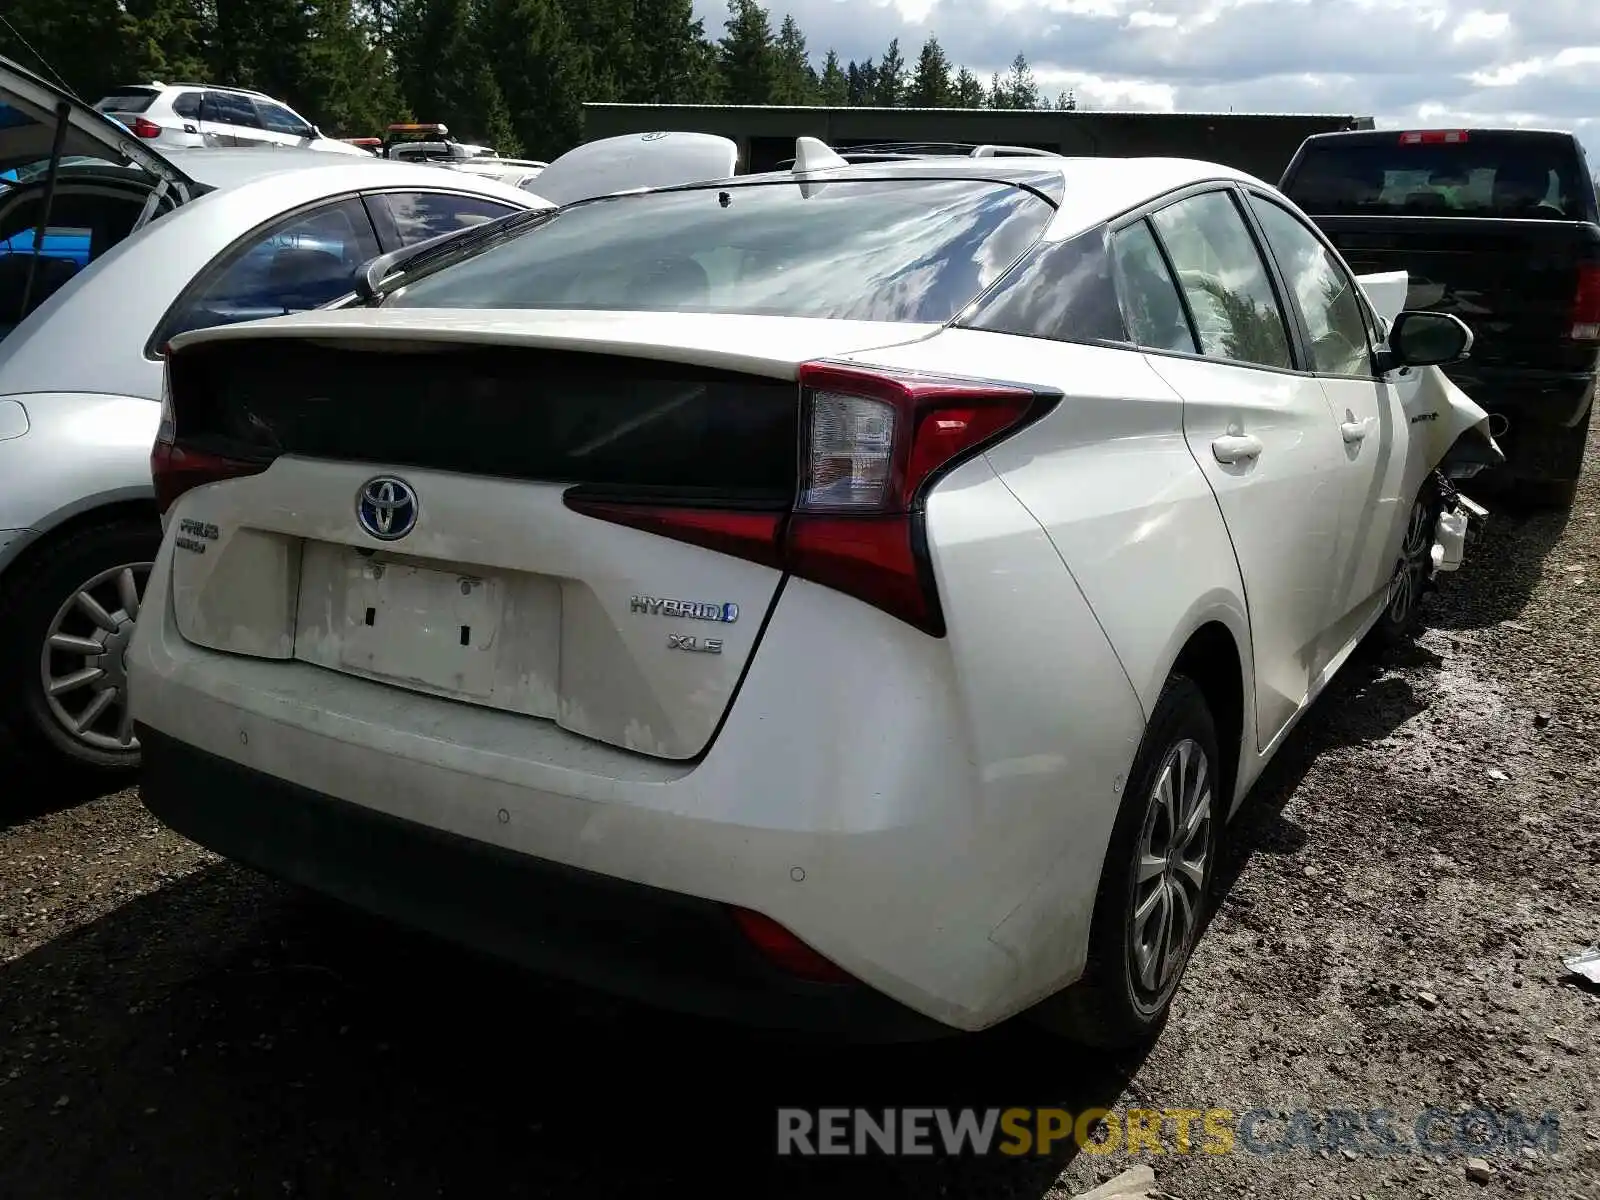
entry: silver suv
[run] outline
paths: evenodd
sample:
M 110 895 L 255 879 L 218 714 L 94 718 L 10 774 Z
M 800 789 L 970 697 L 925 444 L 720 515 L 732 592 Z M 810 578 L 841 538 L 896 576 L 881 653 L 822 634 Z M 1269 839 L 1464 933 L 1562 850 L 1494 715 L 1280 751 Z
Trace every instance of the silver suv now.
M 286 105 L 263 94 L 242 89 L 188 83 L 168 84 L 159 82 L 121 87 L 96 102 L 95 109 L 125 125 L 133 134 L 164 147 L 242 146 L 275 145 L 347 154 L 365 154 L 359 147 L 324 136 L 320 130 Z

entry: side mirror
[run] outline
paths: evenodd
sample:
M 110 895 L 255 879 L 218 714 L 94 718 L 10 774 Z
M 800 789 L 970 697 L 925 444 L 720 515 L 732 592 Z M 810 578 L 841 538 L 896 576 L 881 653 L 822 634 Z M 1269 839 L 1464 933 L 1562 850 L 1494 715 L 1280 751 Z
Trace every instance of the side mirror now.
M 1453 314 L 1413 310 L 1400 312 L 1392 323 L 1388 336 L 1388 367 L 1420 367 L 1448 365 L 1468 357 L 1475 337 L 1468 326 Z

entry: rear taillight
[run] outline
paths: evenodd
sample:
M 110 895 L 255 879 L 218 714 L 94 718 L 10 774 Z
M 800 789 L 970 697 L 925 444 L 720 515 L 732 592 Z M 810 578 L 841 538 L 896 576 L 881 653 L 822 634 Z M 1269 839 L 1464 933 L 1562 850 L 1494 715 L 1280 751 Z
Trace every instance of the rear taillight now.
M 181 495 L 198 486 L 263 472 L 269 463 L 231 459 L 180 445 L 178 441 L 168 373 L 164 370 L 159 425 L 150 460 L 152 479 L 160 514 L 164 516 Z
M 1579 341 L 1600 341 L 1600 264 L 1594 263 L 1579 264 L 1577 283 L 1574 298 L 1570 338 Z
M 147 118 L 139 117 L 134 119 L 128 127 L 136 136 L 147 139 L 158 139 L 162 131 L 160 126 Z
M 811 982 L 840 984 L 855 982 L 852 977 L 779 924 L 764 915 L 741 908 L 733 908 L 733 916 L 743 935 L 768 963 L 797 978 Z
M 1400 145 L 1418 145 L 1466 143 L 1468 139 L 1468 130 L 1423 130 L 1421 131 L 1407 131 L 1400 134 Z
M 1018 386 L 811 362 L 800 367 L 800 480 L 795 502 L 786 510 L 751 510 L 589 499 L 579 490 L 567 493 L 566 504 L 576 511 L 762 563 L 860 599 L 934 636 L 943 636 L 944 622 L 924 544 L 923 501 L 937 479 L 1003 434 L 1043 412 L 1055 396 Z

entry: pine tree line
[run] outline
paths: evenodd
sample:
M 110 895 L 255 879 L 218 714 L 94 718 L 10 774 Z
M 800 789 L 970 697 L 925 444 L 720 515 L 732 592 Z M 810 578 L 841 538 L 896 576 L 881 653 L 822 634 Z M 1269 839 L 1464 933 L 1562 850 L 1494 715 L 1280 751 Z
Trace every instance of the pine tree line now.
M 1071 93 L 1046 101 L 1023 54 L 986 84 L 966 68 L 956 66 L 931 34 L 911 64 L 895 39 L 878 58 L 844 62 L 831 48 L 817 61 L 792 15 L 777 23 L 757 0 L 731 0 L 722 35 L 713 38 L 693 13 L 692 0 L 7 0 L 0 25 L 0 53 L 50 77 L 57 72 L 76 93 L 91 101 L 119 86 L 156 80 L 215 83 L 254 88 L 286 101 L 333 136 L 368 136 L 399 120 L 443 121 L 463 140 L 488 142 L 504 153 L 550 158 L 577 143 L 583 101 L 1024 109 L 1077 107 Z

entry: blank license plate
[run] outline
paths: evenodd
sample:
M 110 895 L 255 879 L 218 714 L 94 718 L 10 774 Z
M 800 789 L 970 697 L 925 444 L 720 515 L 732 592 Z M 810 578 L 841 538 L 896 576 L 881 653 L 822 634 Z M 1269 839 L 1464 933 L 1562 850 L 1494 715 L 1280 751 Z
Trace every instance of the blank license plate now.
M 349 669 L 475 697 L 486 697 L 492 690 L 495 642 L 501 609 L 498 580 L 367 560 L 353 566 L 346 578 L 346 613 L 339 661 Z

